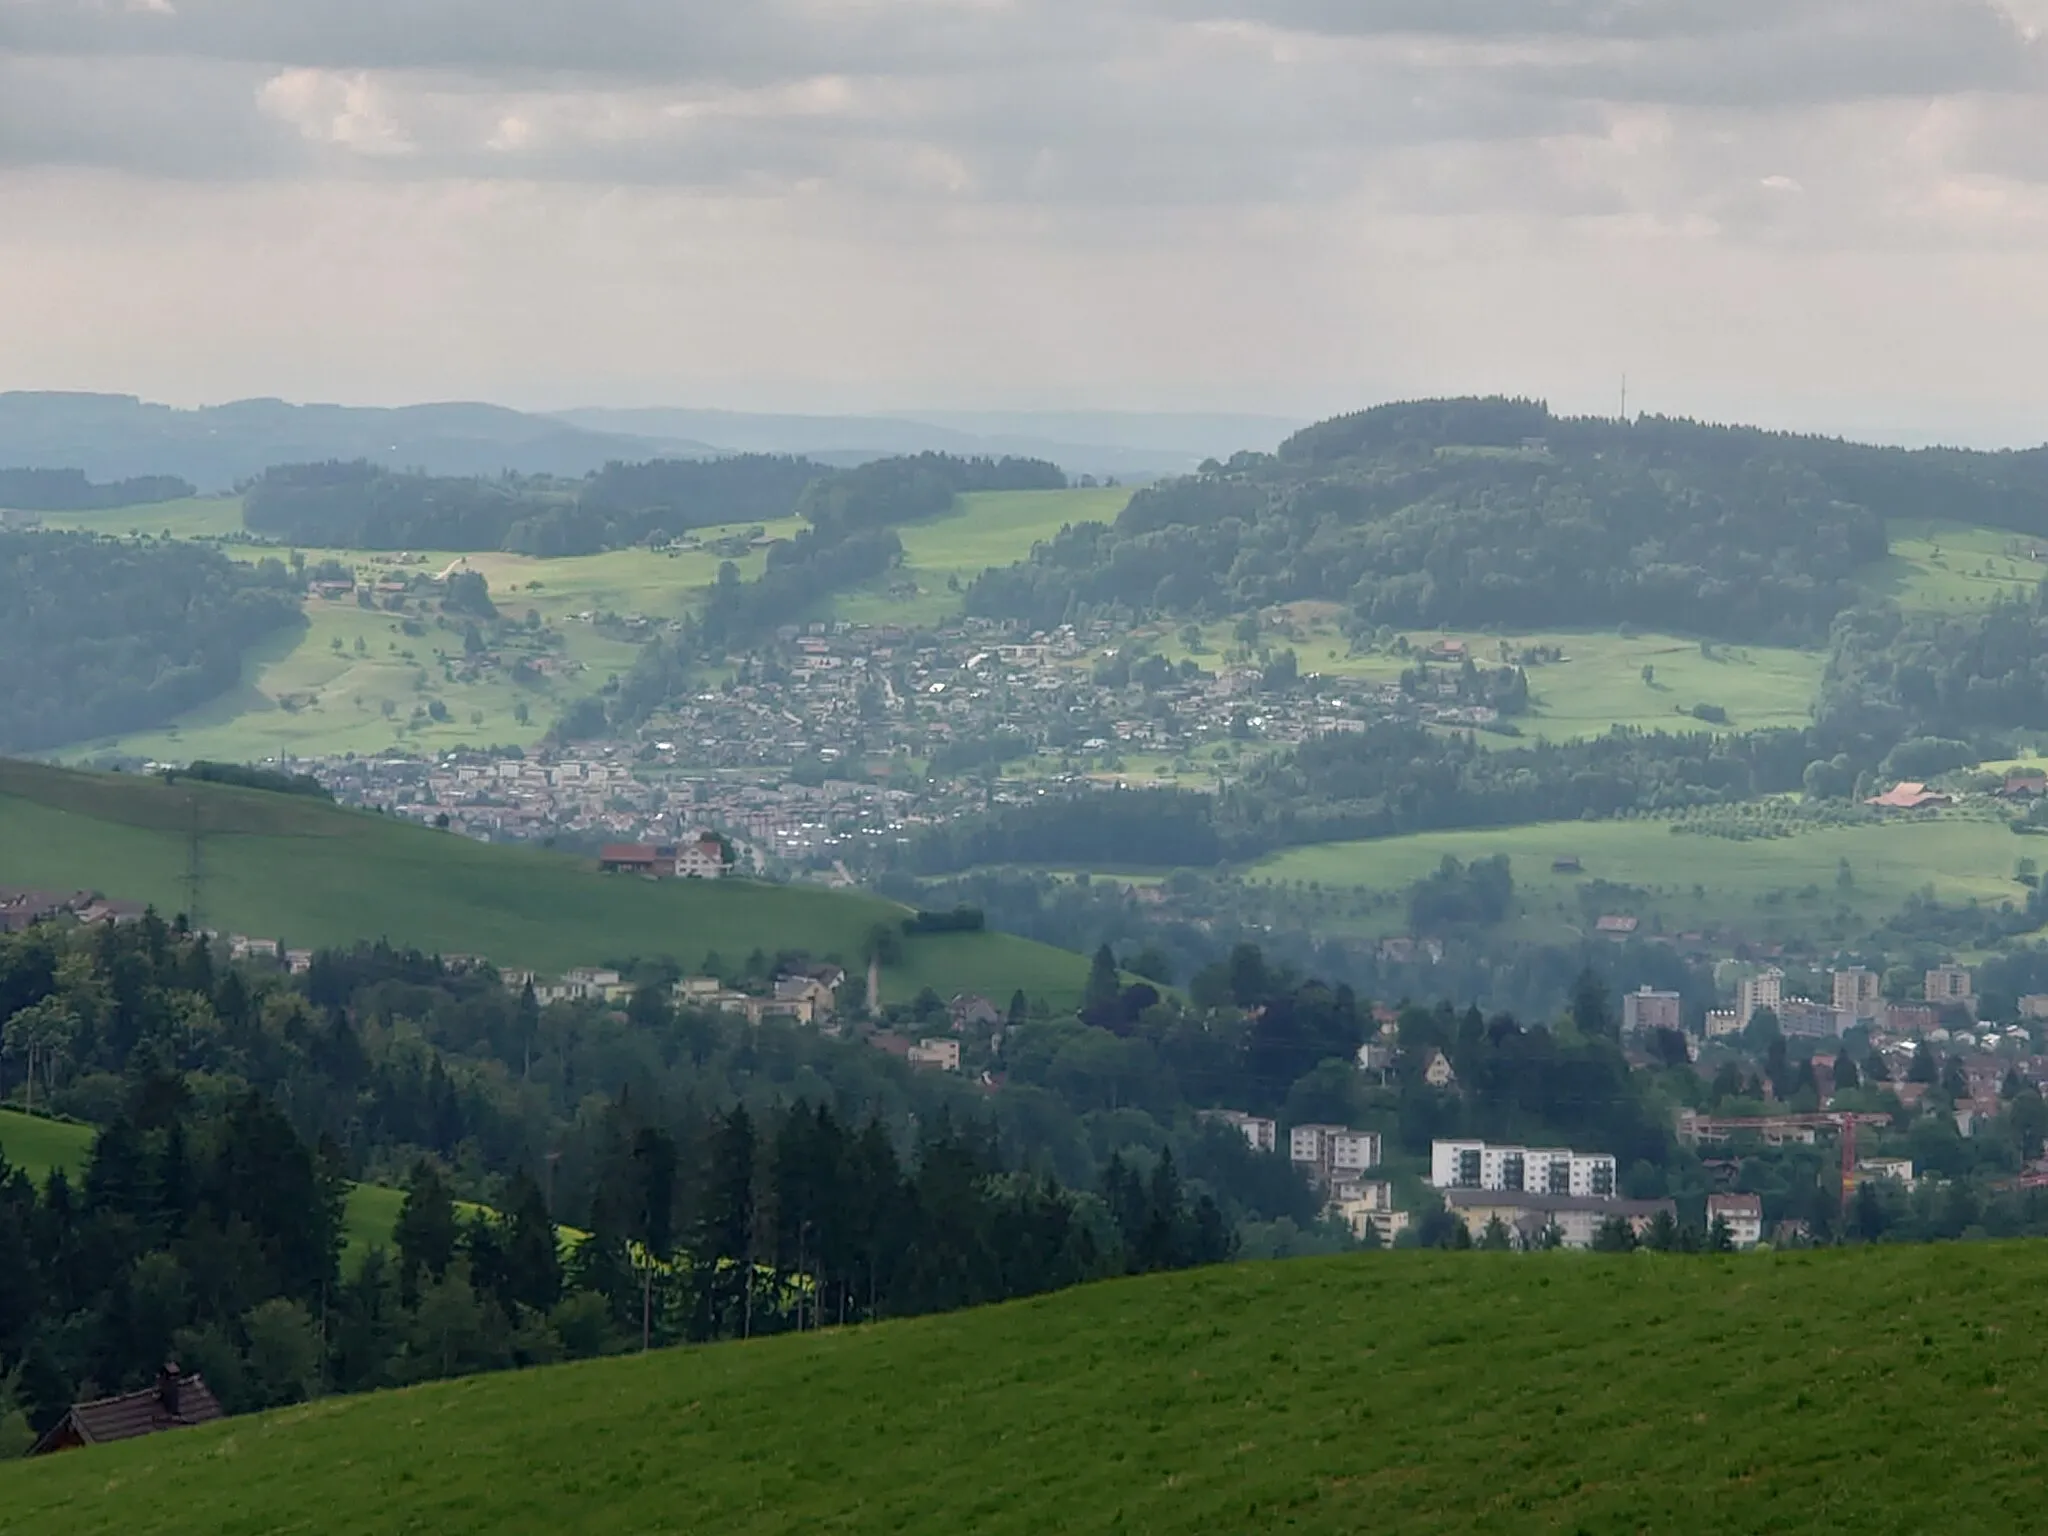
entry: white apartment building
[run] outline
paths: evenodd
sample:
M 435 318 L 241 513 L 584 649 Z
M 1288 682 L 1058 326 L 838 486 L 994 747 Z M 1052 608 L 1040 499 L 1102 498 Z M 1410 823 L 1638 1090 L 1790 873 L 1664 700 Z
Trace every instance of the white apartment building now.
M 1736 1015 L 1745 1029 L 1759 1010 L 1768 1009 L 1775 1013 L 1781 1006 L 1783 999 L 1782 987 L 1784 978 L 1782 971 L 1772 968 L 1745 979 L 1738 985 Z
M 1612 1154 L 1583 1154 L 1567 1149 L 1547 1149 L 1493 1145 L 1478 1141 L 1439 1141 L 1432 1143 L 1431 1183 L 1438 1189 L 1512 1191 L 1602 1199 L 1614 1198 L 1617 1188 L 1617 1165 Z
M 1291 1162 L 1319 1183 L 1328 1184 L 1340 1176 L 1359 1173 L 1378 1166 L 1381 1159 L 1381 1136 L 1377 1133 L 1329 1125 L 1308 1125 L 1291 1128 L 1289 1141 Z

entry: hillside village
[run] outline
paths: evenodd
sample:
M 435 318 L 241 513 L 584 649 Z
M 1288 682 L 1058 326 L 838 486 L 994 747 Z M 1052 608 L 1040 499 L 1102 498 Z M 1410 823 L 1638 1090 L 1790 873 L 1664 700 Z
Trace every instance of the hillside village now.
M 1234 776 L 1240 756 L 1394 719 L 1473 729 L 1498 723 L 1487 681 L 1456 640 L 1417 658 L 1405 683 L 1310 677 L 1307 689 L 1252 662 L 1170 663 L 1148 650 L 1131 660 L 1128 634 L 1104 623 L 1032 633 L 966 618 L 931 630 L 839 622 L 784 627 L 773 649 L 744 661 L 731 683 L 659 712 L 632 736 L 515 754 L 457 752 L 430 759 L 399 754 L 287 760 L 280 766 L 315 775 L 346 803 L 376 806 L 488 840 L 592 838 L 658 841 L 687 834 L 692 816 L 757 841 L 768 856 L 796 861 L 830 857 L 847 837 L 891 835 L 966 811 L 1024 800 L 1052 785 L 1153 782 L 1176 760 L 1194 788 Z

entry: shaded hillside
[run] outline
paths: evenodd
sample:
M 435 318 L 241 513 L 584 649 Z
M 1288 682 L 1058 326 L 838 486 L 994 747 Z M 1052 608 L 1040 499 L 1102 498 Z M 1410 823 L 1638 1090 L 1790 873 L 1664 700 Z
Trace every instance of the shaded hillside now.
M 446 475 L 494 475 L 504 472 L 582 475 L 616 459 L 706 450 L 703 445 L 586 430 L 561 421 L 486 404 L 450 403 L 387 408 L 295 404 L 260 398 L 187 411 L 122 395 L 45 392 L 0 393 L 0 464 L 83 471 L 95 479 L 174 474 L 209 490 L 223 490 L 275 463 L 359 458 Z
M 1326 422 L 1293 436 L 1274 455 L 1242 453 L 1201 473 L 1140 492 L 1112 527 L 1073 528 L 1041 548 L 1030 562 L 985 574 L 970 594 L 970 611 L 1043 625 L 1102 608 L 1213 616 L 1306 598 L 1345 603 L 1354 633 L 1385 626 L 1619 624 L 1787 644 L 1819 641 L 1836 613 L 1858 600 L 1857 570 L 1885 556 L 1887 517 L 1937 516 L 2048 535 L 2048 453 L 1909 452 L 1660 418 L 1625 421 L 1555 418 L 1541 402 L 1498 399 L 1395 404 Z
M 1101 1285 L 1017 1305 L 864 1329 L 577 1365 L 313 1405 L 0 1470 L 0 1504 L 21 1529 L 74 1533 L 431 1530 L 439 1533 L 819 1530 L 1036 1536 L 1046 1531 L 1290 1532 L 2014 1530 L 2031 1526 L 2048 1345 L 2035 1327 L 2039 1248 L 2020 1244 L 1716 1258 L 1397 1254 L 1238 1267 Z
M 0 750 L 34 751 L 82 739 L 147 729 L 222 694 L 240 681 L 245 650 L 266 636 L 302 622 L 297 585 L 281 562 L 239 563 L 215 551 L 184 543 L 120 543 L 73 535 L 0 532 Z
M 493 846 L 303 797 L 119 775 L 95 775 L 0 761 L 0 867 L 8 883 L 63 890 L 95 888 L 110 896 L 153 903 L 166 913 L 188 910 L 196 840 L 201 918 L 208 927 L 282 939 L 294 947 L 343 946 L 383 936 L 433 952 L 479 954 L 506 965 L 555 970 L 630 956 L 669 956 L 694 967 L 710 951 L 744 955 L 755 949 L 798 949 L 858 966 L 878 925 L 896 928 L 904 909 L 873 897 L 736 880 L 652 882 L 599 874 L 589 864 L 537 849 Z M 945 996 L 967 989 L 1006 999 L 1017 988 L 1069 1007 L 1080 995 L 1087 964 L 1078 956 L 993 932 L 907 937 L 901 963 L 885 972 L 885 994 L 905 998 L 927 984 Z

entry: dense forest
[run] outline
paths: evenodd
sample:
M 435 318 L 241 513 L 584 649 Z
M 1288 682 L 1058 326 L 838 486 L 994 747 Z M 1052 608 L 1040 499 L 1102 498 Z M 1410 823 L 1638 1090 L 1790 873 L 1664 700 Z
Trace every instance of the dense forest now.
M 456 478 L 397 472 L 362 461 L 277 466 L 246 488 L 244 517 L 251 531 L 291 542 L 325 547 L 375 549 L 503 550 L 543 557 L 578 555 L 642 544 L 661 544 L 697 528 L 772 522 L 800 514 L 824 542 L 836 545 L 857 534 L 944 513 L 963 491 L 1058 488 L 1067 482 L 1056 466 L 1030 460 L 965 459 L 930 453 L 838 470 L 801 458 L 772 455 L 612 464 L 580 481 L 542 477 Z
M 2048 454 L 1907 453 L 1819 439 L 1647 417 L 1632 422 L 1556 418 L 1539 402 L 1491 399 L 1389 405 L 1307 428 L 1271 455 L 1247 454 L 1138 493 L 1115 523 L 1066 529 L 1022 564 L 985 573 L 970 593 L 969 611 L 1043 627 L 1095 611 L 1216 616 L 1298 599 L 1344 602 L 1354 628 L 1450 624 L 1517 626 L 1628 624 L 1761 642 L 1810 643 L 1823 639 L 1834 616 L 1857 601 L 1856 570 L 1886 554 L 1885 517 L 1942 515 L 2032 534 L 2048 533 Z
M 167 502 L 196 496 L 196 488 L 184 480 L 169 476 L 147 476 L 100 484 L 92 483 L 82 471 L 71 469 L 0 469 L 0 508 L 38 512 L 80 512 Z
M 22 752 L 157 726 L 237 685 L 246 648 L 283 627 L 303 624 L 297 584 L 281 561 L 239 564 L 212 550 L 179 542 L 121 542 L 47 533 L 0 533 L 0 623 L 9 637 L 8 666 L 0 680 L 0 750 Z

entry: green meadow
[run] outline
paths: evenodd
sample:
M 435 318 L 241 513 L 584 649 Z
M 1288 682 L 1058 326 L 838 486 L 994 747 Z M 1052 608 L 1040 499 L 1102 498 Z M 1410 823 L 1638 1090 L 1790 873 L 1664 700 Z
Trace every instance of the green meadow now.
M 240 497 L 201 497 L 161 503 L 77 513 L 31 513 L 43 527 L 53 530 L 86 532 L 115 537 L 152 537 L 191 540 L 224 539 L 245 533 Z
M 540 849 L 492 845 L 311 799 L 126 775 L 94 775 L 0 760 L 0 864 L 10 883 L 62 890 L 89 888 L 171 912 L 188 910 L 192 845 L 198 832 L 201 918 L 207 926 L 310 948 L 384 938 L 436 952 L 478 954 L 504 965 L 552 971 L 636 956 L 669 956 L 694 967 L 712 950 L 731 956 L 788 947 L 858 966 L 876 926 L 897 924 L 904 909 L 874 896 L 739 880 L 658 882 L 599 874 L 589 864 Z M 1006 1001 L 1015 989 L 1060 1005 L 1078 999 L 1087 963 L 1079 956 L 1005 935 L 983 933 L 908 937 L 902 962 L 883 973 L 885 998 L 907 998 L 928 984 L 943 993 L 972 989 Z
M 1037 543 L 1051 539 L 1065 526 L 1087 522 L 1112 522 L 1130 501 L 1130 489 L 1098 488 L 1066 491 L 976 493 L 962 496 L 955 510 L 943 517 L 897 528 L 905 553 L 904 563 L 892 576 L 834 600 L 833 616 L 849 621 L 879 624 L 940 623 L 961 613 L 962 592 L 983 570 L 1024 560 Z
M 1446 855 L 1468 862 L 1504 853 L 1511 859 L 1518 909 L 1512 928 L 1524 936 L 1555 939 L 1579 935 L 1602 913 L 1637 916 L 1645 933 L 1723 927 L 1766 938 L 1828 933 L 1846 912 L 1865 926 L 1896 911 L 1910 894 L 1931 887 L 1939 899 L 1951 904 L 2019 902 L 2027 892 L 2014 878 L 2018 860 L 2048 861 L 2048 841 L 2015 835 L 2000 818 L 1953 812 L 1929 819 L 1836 826 L 1788 824 L 1792 836 L 1738 838 L 1676 831 L 1664 820 L 1541 823 L 1510 828 L 1423 834 L 1382 840 L 1312 845 L 1274 855 L 1248 868 L 1250 878 L 1316 884 L 1328 891 L 1398 891 L 1437 868 Z M 1386 936 L 1408 932 L 1404 906 L 1357 907 L 1352 926 L 1367 935 Z M 1594 880 L 1630 889 L 1606 894 L 1590 912 L 1581 893 Z M 1555 862 L 1578 859 L 1579 872 L 1559 872 Z M 1752 825 L 1739 818 L 1707 825 Z
M 1895 601 L 1908 610 L 1959 614 L 1988 606 L 2000 597 L 2027 600 L 2048 573 L 2048 565 L 2032 557 L 2037 548 L 2048 554 L 2048 542 L 1999 530 L 1937 520 L 1893 520 L 1888 526 L 1890 556 L 1860 575 L 1875 595 Z
M 2034 1529 L 2044 1460 L 2038 1427 L 2048 1408 L 2048 1332 L 2040 1328 L 2040 1243 L 1859 1248 L 1719 1257 L 1401 1253 L 1244 1265 L 1107 1283 L 1000 1307 L 854 1329 L 653 1353 L 339 1399 L 0 1468 L 7 1528 L 82 1536 L 241 1536 L 414 1531 L 446 1536 L 859 1533 L 881 1536 L 1040 1536 L 1049 1532 L 1215 1536 L 1219 1533 L 1690 1532 L 2002 1532 Z
M 631 669 L 639 648 L 634 641 L 602 632 L 601 618 L 639 616 L 659 623 L 681 618 L 701 606 L 723 557 L 704 549 L 674 552 L 639 549 L 546 560 L 504 553 L 392 552 L 303 549 L 309 563 L 331 558 L 352 566 L 363 581 L 431 575 L 462 567 L 483 573 L 499 611 L 516 620 L 532 613 L 563 637 L 565 670 L 528 685 L 501 669 L 465 681 L 462 627 L 425 617 L 425 635 L 406 635 L 403 616 L 359 607 L 353 599 L 306 601 L 307 628 L 276 635 L 247 654 L 240 687 L 159 729 L 76 743 L 66 755 L 77 760 L 116 752 L 149 759 L 246 761 L 397 750 L 423 754 L 462 745 L 533 745 L 568 705 Z M 225 544 L 224 553 L 251 560 L 288 554 L 277 547 Z M 759 574 L 766 555 L 758 550 L 734 562 L 748 579 Z M 793 520 L 767 530 L 785 536 L 797 527 Z M 431 701 L 444 707 L 445 720 L 425 713 Z M 239 527 L 239 503 L 206 505 L 229 506 Z M 741 530 L 711 530 L 708 539 Z

